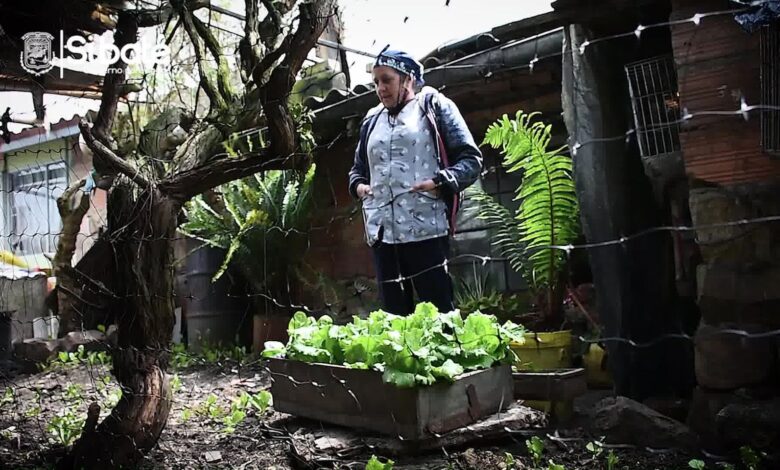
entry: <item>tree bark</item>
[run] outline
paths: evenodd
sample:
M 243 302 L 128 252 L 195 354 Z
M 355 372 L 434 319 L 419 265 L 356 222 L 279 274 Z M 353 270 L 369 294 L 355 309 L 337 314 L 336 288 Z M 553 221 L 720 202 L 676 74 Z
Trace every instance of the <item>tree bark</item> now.
M 53 273 L 60 283 L 67 288 L 57 290 L 57 302 L 60 319 L 58 337 L 78 328 L 81 322 L 77 315 L 76 303 L 83 298 L 80 294 L 81 290 L 72 275 L 71 265 L 82 220 L 89 208 L 89 196 L 83 193 L 79 195 L 78 203 L 72 206 L 72 202 L 78 192 L 86 183 L 82 180 L 70 186 L 57 200 L 58 210 L 62 220 L 62 230 L 58 243 L 57 250 L 52 263 Z M 77 290 L 68 289 L 68 285 Z
M 173 254 L 171 242 L 175 234 L 180 204 L 154 189 L 141 191 L 136 198 L 130 182 L 123 177 L 110 192 L 109 230 L 117 266 L 115 274 L 122 289 L 117 293 L 121 300 L 114 305 L 117 309 L 118 347 L 113 352 L 114 373 L 123 391 L 122 398 L 109 416 L 93 429 L 86 428 L 67 459 L 60 462 L 60 468 L 134 468 L 157 441 L 166 423 L 171 404 L 171 393 L 167 368 L 169 358 L 168 347 L 174 320 L 173 278 Z

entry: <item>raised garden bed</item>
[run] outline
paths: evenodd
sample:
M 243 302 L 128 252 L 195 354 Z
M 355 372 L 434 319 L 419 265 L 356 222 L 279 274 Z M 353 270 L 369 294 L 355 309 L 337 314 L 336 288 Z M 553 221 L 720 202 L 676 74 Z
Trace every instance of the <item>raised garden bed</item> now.
M 383 382 L 381 373 L 371 370 L 354 369 L 336 365 L 303 362 L 284 359 L 269 359 L 268 366 L 273 378 L 271 390 L 274 397 L 274 408 L 278 411 L 325 422 L 382 433 L 406 440 L 421 440 L 470 425 L 485 417 L 507 408 L 513 400 L 513 385 L 510 367 L 505 365 L 459 375 L 453 383 L 437 383 L 433 385 L 402 388 Z

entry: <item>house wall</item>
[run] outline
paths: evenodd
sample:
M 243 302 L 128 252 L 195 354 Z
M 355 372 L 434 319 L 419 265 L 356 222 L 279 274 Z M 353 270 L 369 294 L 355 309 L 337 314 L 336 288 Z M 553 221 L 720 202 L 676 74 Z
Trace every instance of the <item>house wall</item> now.
M 69 185 L 87 176 L 92 168 L 92 157 L 91 153 L 79 136 L 75 135 L 25 147 L 2 154 L 3 170 L 3 177 L 0 181 L 1 190 L 0 207 L 2 214 L 0 218 L 0 246 L 5 250 L 13 251 L 10 242 L 12 223 L 9 193 L 11 189 L 8 175 L 19 170 L 38 168 L 61 161 L 66 163 L 66 183 L 62 185 L 58 184 L 56 189 L 63 190 Z M 78 261 L 94 242 L 101 228 L 105 225 L 106 203 L 106 192 L 101 190 L 96 190 L 91 197 L 90 208 L 83 219 L 74 254 L 74 263 Z M 42 268 L 50 268 L 49 259 L 40 252 L 21 256 L 28 264 Z M 45 206 L 31 208 L 36 211 L 46 211 Z
M 672 38 L 678 77 L 681 106 L 693 114 L 699 111 L 732 111 L 740 109 L 741 98 L 749 105 L 760 104 L 760 82 L 759 33 L 746 33 L 729 14 L 705 17 L 698 26 L 691 22 L 672 25 Z M 682 127 L 680 135 L 687 173 L 691 177 L 723 185 L 772 180 L 780 180 L 780 159 L 772 158 L 762 151 L 760 141 L 760 113 L 755 111 L 750 113 L 747 121 L 740 115 L 695 117 Z M 722 1 L 703 1 L 675 0 L 671 20 L 688 18 L 699 12 L 726 10 L 733 7 L 733 3 Z
M 66 181 L 55 185 L 61 192 L 74 182 L 86 177 L 92 169 L 92 155 L 78 135 L 78 134 L 32 145 L 0 154 L 3 169 L 0 183 L 0 249 L 14 252 L 11 242 L 12 229 L 11 198 L 10 193 L 12 189 L 9 175 L 20 170 L 37 169 L 53 163 L 64 162 Z M 33 319 L 49 315 L 45 300 L 48 290 L 46 275 L 40 273 L 36 276 L 16 279 L 0 277 L 0 310 L 14 310 L 13 337 L 14 341 L 33 337 Z M 104 191 L 98 190 L 91 195 L 89 210 L 83 219 L 77 240 L 73 263 L 78 262 L 94 243 L 101 228 L 105 225 L 106 215 L 106 195 Z M 36 252 L 19 256 L 30 266 L 45 269 L 50 267 L 50 260 L 47 256 L 53 256 L 53 251 L 45 254 Z M 35 138 L 37 129 L 24 131 L 18 138 Z M 54 209 L 44 204 L 30 208 L 33 211 L 45 211 Z M 52 126 L 52 130 L 62 130 L 67 123 L 62 122 Z M 51 234 L 38 233 L 35 237 L 43 237 L 57 232 L 58 228 Z M 41 134 L 41 140 L 45 140 L 45 135 Z

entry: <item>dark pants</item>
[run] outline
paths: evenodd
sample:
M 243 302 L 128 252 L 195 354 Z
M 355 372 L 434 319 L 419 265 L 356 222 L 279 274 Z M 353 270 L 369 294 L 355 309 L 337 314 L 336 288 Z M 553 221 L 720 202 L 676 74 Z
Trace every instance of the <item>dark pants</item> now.
M 453 289 L 451 279 L 441 264 L 447 259 L 449 251 L 449 241 L 447 236 L 423 241 L 398 244 L 386 244 L 380 241 L 373 248 L 380 297 L 385 311 L 400 315 L 411 314 L 415 308 L 413 292 L 416 291 L 419 301 L 433 303 L 441 313 L 453 310 Z M 399 276 L 411 278 L 400 282 L 388 282 L 399 278 Z

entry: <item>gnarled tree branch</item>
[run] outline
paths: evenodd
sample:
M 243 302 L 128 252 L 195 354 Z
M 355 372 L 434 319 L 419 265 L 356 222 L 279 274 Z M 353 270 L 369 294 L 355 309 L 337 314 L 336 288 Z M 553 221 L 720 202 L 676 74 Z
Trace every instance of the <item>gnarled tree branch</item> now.
M 201 87 L 209 98 L 212 109 L 223 110 L 227 109 L 227 103 L 219 92 L 206 72 L 206 67 L 203 46 L 200 37 L 195 30 L 192 12 L 186 6 L 181 9 L 180 13 L 182 20 L 182 24 L 193 46 L 196 59 L 198 63 L 199 78 Z
M 203 41 L 206 47 L 214 58 L 217 63 L 217 82 L 218 90 L 221 94 L 223 99 L 226 103 L 233 103 L 235 99 L 235 95 L 230 84 L 230 71 L 225 56 L 221 51 L 221 46 L 206 25 L 200 19 L 193 15 L 190 18 L 196 31 Z M 198 64 L 202 67 L 203 63 Z
M 152 184 L 141 175 L 137 168 L 125 160 L 118 156 L 110 149 L 95 137 L 92 130 L 89 125 L 85 120 L 81 120 L 79 124 L 79 128 L 87 146 L 91 149 L 95 158 L 95 164 L 99 161 L 103 164 L 103 166 L 112 170 L 123 174 L 140 186 L 145 189 L 152 189 Z
M 286 155 L 294 153 L 296 145 L 295 126 L 288 108 L 287 99 L 297 76 L 309 52 L 314 46 L 317 38 L 322 34 L 331 15 L 335 14 L 334 8 L 335 0 L 323 0 L 300 4 L 299 10 L 300 15 L 297 29 L 289 40 L 289 45 L 281 62 L 276 66 L 269 79 L 261 88 L 261 102 L 266 115 L 269 128 L 269 134 L 272 152 L 279 155 Z
M 290 155 L 274 158 L 269 158 L 272 154 L 266 150 L 265 151 L 248 153 L 236 158 L 220 158 L 195 168 L 178 173 L 174 177 L 165 179 L 159 183 L 158 189 L 169 197 L 181 201 L 185 201 L 195 196 L 225 183 L 246 177 L 264 170 L 279 169 L 290 167 L 296 155 Z

